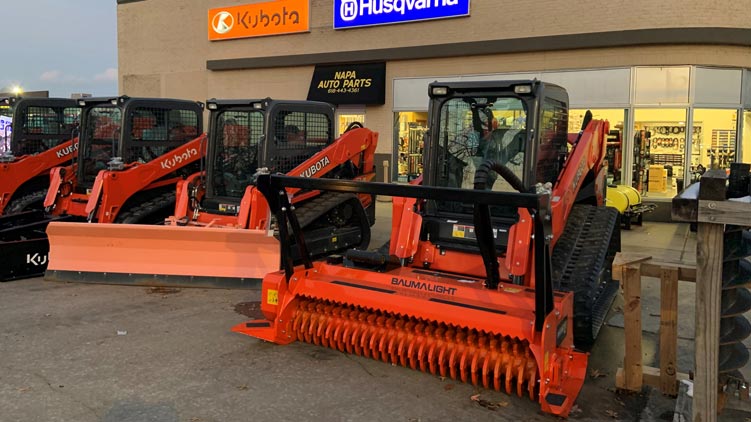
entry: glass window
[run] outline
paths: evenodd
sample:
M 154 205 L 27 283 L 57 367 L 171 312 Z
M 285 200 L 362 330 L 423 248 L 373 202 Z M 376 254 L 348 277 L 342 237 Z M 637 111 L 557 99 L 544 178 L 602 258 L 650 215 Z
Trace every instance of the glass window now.
M 699 104 L 722 104 L 739 105 L 741 98 L 741 87 L 742 71 L 739 69 L 719 69 L 696 67 L 695 78 L 694 103 Z
M 743 136 L 741 148 L 743 155 L 741 162 L 745 163 L 751 163 L 751 110 L 744 110 L 743 117 Z
M 633 162 L 632 175 L 632 186 L 641 192 L 645 197 L 656 198 L 672 198 L 683 185 L 686 142 L 686 109 L 634 109 L 634 141 L 631 153 Z
M 726 169 L 730 167 L 730 163 L 735 162 L 736 144 L 737 110 L 717 109 L 695 109 L 693 121 L 694 131 L 692 136 L 691 161 L 692 180 L 706 169 Z
M 608 168 L 607 173 L 607 178 L 608 184 L 620 184 L 623 177 L 623 162 L 625 131 L 628 113 L 627 109 L 589 109 L 593 114 L 593 118 L 599 120 L 605 120 L 609 122 L 610 128 L 607 137 L 607 144 L 605 164 Z M 588 109 L 571 109 L 569 112 L 569 118 L 568 133 L 578 133 L 581 129 L 584 117 Z
M 686 104 L 689 100 L 689 83 L 690 67 L 637 67 L 635 70 L 635 104 Z
M 402 112 L 396 114 L 396 124 L 395 133 L 397 149 L 397 173 L 398 181 L 403 182 L 408 182 L 416 178 L 422 174 L 423 170 L 422 160 L 428 116 L 427 112 Z
M 447 101 L 441 106 L 438 139 L 438 168 L 437 182 L 438 186 L 472 189 L 475 170 L 483 161 L 491 159 L 507 166 L 522 180 L 523 171 L 526 131 L 526 112 L 525 105 L 519 98 L 454 98 Z M 515 191 L 503 178 L 493 177 L 488 183 L 494 191 Z
M 337 125 L 338 132 L 338 136 L 345 132 L 348 126 L 353 123 L 358 122 L 365 125 L 365 113 L 339 113 L 338 116 L 338 127 Z
M 545 98 L 543 102 L 540 129 L 540 144 L 538 148 L 537 155 L 536 181 L 539 183 L 555 182 L 560 171 L 561 156 L 566 152 L 568 144 L 567 141 L 567 132 L 568 118 L 567 105 L 562 102 L 548 98 Z

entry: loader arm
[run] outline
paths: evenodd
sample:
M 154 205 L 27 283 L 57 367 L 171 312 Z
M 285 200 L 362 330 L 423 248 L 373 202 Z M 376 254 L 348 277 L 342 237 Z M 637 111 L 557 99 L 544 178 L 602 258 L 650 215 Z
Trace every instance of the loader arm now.
M 594 184 L 597 205 L 601 205 L 605 202 L 601 194 L 605 186 L 605 170 L 602 165 L 605 156 L 606 138 L 609 128 L 609 122 L 600 120 L 592 120 L 583 131 L 578 141 L 574 143 L 572 148 L 560 174 L 553 188 L 552 201 L 552 222 L 553 238 L 551 242 L 551 249 L 562 234 L 572 208 L 577 201 L 577 197 L 586 180 Z
M 201 144 L 206 141 L 206 135 L 204 134 L 146 163 L 127 166 L 123 171 L 101 170 L 97 176 L 92 193 L 89 197 L 86 207 L 86 215 L 96 215 L 99 223 L 113 223 L 126 201 L 139 191 L 175 184 L 176 178 L 164 178 L 175 171 L 201 159 Z
M 33 178 L 43 176 L 53 168 L 63 165 L 70 160 L 78 148 L 78 136 L 55 147 L 34 155 L 28 155 L 22 156 L 11 162 L 5 163 L 0 163 L 0 214 L 3 214 L 5 208 L 11 200 L 20 187 Z

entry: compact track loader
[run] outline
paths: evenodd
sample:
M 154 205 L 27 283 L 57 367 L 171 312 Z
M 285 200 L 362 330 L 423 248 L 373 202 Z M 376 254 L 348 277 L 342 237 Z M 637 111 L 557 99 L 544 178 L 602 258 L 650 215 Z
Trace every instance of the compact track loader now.
M 609 266 L 620 245 L 617 210 L 603 207 L 605 184 L 603 161 L 608 123 L 587 118 L 578 136 L 566 136 L 568 97 L 564 88 L 536 81 L 434 83 L 430 85 L 430 129 L 426 146 L 422 186 L 393 185 L 270 175 L 259 177 L 258 184 L 279 221 L 289 221 L 290 232 L 280 223 L 283 269 L 265 276 L 262 286 L 262 310 L 266 320 L 252 320 L 235 326 L 232 331 L 280 344 L 303 341 L 519 395 L 538 401 L 544 411 L 567 417 L 586 377 L 587 354 L 578 350 L 591 347 L 618 286 L 610 277 Z M 352 250 L 317 261 L 309 258 L 296 267 L 292 250 L 294 244 L 305 252 L 306 236 L 299 228 L 298 217 L 283 192 L 289 188 L 393 196 L 393 229 L 389 243 L 377 251 Z
M 377 133 L 355 125 L 335 140 L 334 133 L 334 107 L 322 102 L 275 100 L 269 98 L 254 100 L 208 100 L 210 126 L 206 169 L 194 174 L 178 184 L 175 212 L 165 226 L 154 227 L 125 225 L 91 225 L 84 228 L 64 223 L 52 223 L 48 228 L 52 252 L 47 278 L 56 280 L 158 286 L 258 288 L 262 276 L 280 268 L 279 243 L 274 237 L 268 205 L 254 183 L 256 171 L 314 178 L 330 178 L 369 181 L 374 177 L 374 156 L 377 140 Z M 374 202 L 372 196 L 290 189 L 286 194 L 296 209 L 308 243 L 308 250 L 315 256 L 356 247 L 367 247 L 374 218 Z
M 70 221 L 66 229 L 73 233 L 86 227 L 85 222 L 98 223 L 132 223 L 149 224 L 161 222 L 173 212 L 175 201 L 175 187 L 178 182 L 199 169 L 198 161 L 205 148 L 205 137 L 202 133 L 203 104 L 192 101 L 121 97 L 111 98 L 87 98 L 76 100 L 81 108 L 81 122 L 75 159 L 69 166 L 50 169 L 50 185 L 44 198 L 44 210 L 34 210 L 0 218 L 0 254 L 6 259 L 0 270 L 0 279 L 7 280 L 42 275 L 47 267 L 49 245 L 45 230 L 51 222 Z
M 12 120 L 11 126 L 0 134 L 4 140 L 0 156 L 0 215 L 43 209 L 43 201 L 49 186 L 49 172 L 52 168 L 69 164 L 77 151 L 78 143 L 77 137 L 80 109 L 74 100 L 61 98 L 30 98 L 11 97 L 0 99 L 0 104 L 4 111 Z

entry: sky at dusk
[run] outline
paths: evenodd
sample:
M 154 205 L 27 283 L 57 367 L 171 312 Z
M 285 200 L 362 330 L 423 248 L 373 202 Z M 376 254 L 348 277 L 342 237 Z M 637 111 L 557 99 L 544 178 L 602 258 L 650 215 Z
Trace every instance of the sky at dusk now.
M 16 84 L 26 91 L 50 90 L 50 96 L 69 97 L 71 93 L 88 93 L 98 96 L 117 95 L 117 39 L 116 0 L 5 0 L 0 3 L 2 18 L 3 39 L 2 43 L 3 57 L 0 69 L 0 92 Z

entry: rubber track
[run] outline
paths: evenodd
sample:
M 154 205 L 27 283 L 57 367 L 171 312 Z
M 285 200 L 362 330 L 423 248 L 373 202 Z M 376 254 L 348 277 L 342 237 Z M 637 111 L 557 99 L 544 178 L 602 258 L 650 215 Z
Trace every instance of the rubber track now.
M 43 209 L 43 202 L 47 194 L 47 190 L 39 190 L 12 200 L 5 209 L 5 214 L 10 214 L 37 209 Z M 38 203 L 41 205 L 36 208 L 30 208 L 28 207 L 34 203 Z
M 615 209 L 588 205 L 575 205 L 570 212 L 564 232 L 556 244 L 552 259 L 554 289 L 574 292 L 574 343 L 577 348 L 587 350 L 591 348 L 609 310 L 618 288 L 618 282 L 612 279 L 611 268 L 614 255 L 620 248 L 620 233 L 618 225 L 618 213 Z
M 165 217 L 166 218 L 174 212 L 176 197 L 175 191 L 169 191 L 150 200 L 134 206 L 125 211 L 119 213 L 115 220 L 115 223 L 126 224 L 143 224 L 143 221 L 156 212 L 168 208 L 169 211 Z

